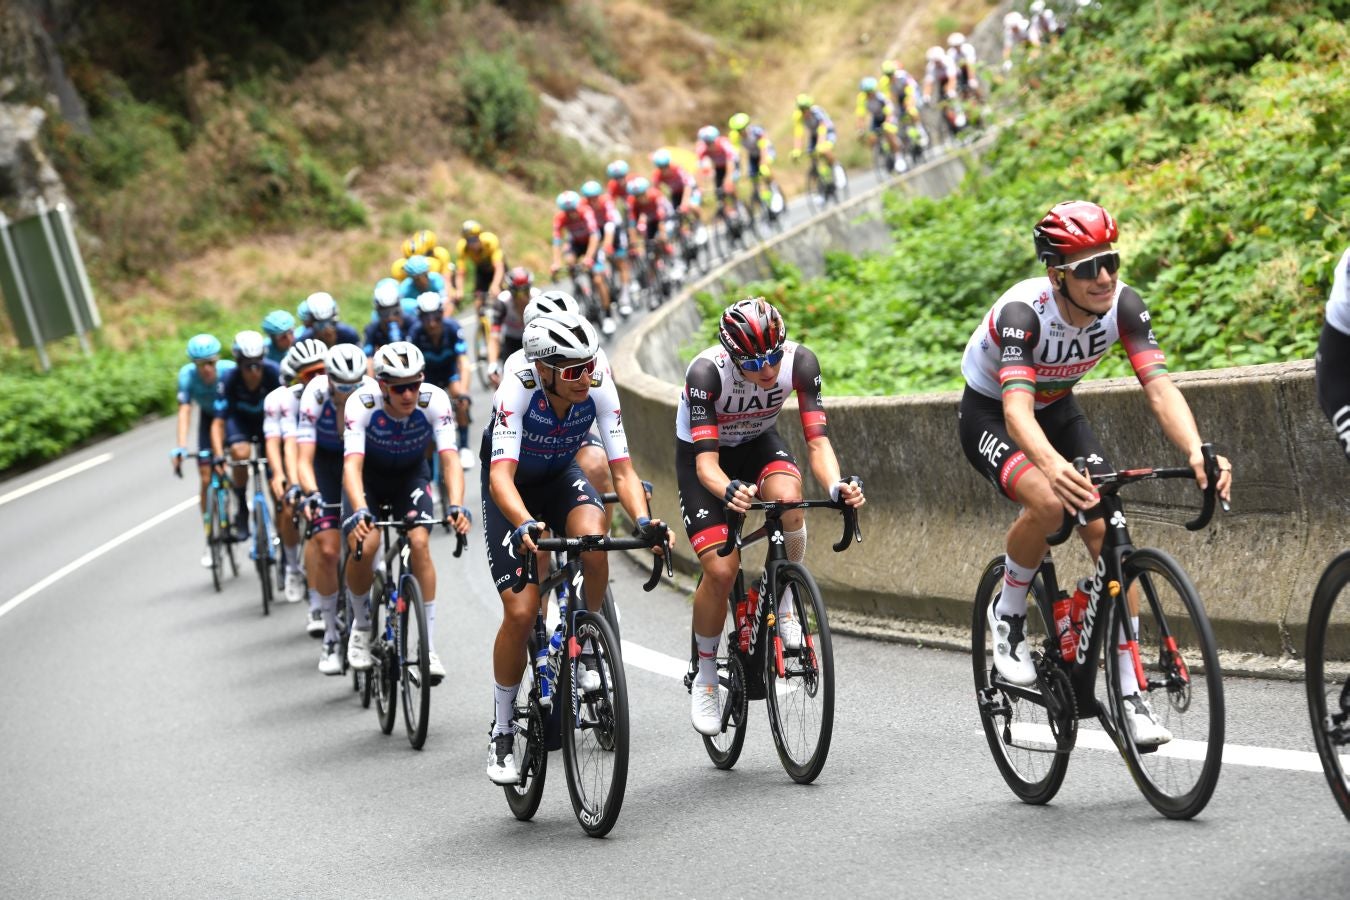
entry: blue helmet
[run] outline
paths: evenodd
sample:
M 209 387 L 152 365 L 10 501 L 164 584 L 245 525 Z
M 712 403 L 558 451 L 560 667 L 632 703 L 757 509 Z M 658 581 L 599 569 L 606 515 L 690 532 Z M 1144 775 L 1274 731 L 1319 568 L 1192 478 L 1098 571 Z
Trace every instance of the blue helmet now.
M 859 86 L 859 90 L 864 93 L 872 93 L 877 90 L 878 84 L 876 77 L 867 76 L 861 79 Z
M 219 356 L 222 346 L 219 340 L 212 335 L 203 333 L 193 336 L 187 343 L 187 355 L 194 362 L 216 358 Z
M 312 325 L 313 318 L 310 312 L 307 300 L 302 300 L 297 306 L 296 316 L 299 321 L 307 327 Z
M 595 180 L 589 180 L 581 186 L 581 193 L 584 197 L 591 198 L 599 197 L 603 191 L 603 189 L 599 182 Z
M 671 163 L 671 156 L 668 150 L 662 149 L 655 152 L 652 157 L 653 164 L 658 168 L 667 168 Z
M 613 179 L 621 179 L 626 177 L 629 172 L 629 164 L 623 160 L 615 160 L 607 165 L 607 176 Z
M 628 181 L 626 189 L 629 196 L 640 196 L 648 192 L 651 186 L 649 180 L 644 177 L 638 177 Z
M 711 143 L 717 140 L 720 133 L 716 127 L 711 125 L 707 125 L 699 129 L 698 134 L 698 140 L 707 143 Z
M 426 256 L 420 255 L 414 255 L 406 260 L 404 267 L 405 273 L 409 276 L 414 276 L 427 274 L 430 270 L 430 261 Z
M 580 201 L 579 195 L 574 191 L 564 191 L 557 196 L 556 203 L 559 209 L 563 211 L 573 211 L 578 208 Z
M 295 318 L 289 313 L 283 310 L 276 310 L 269 313 L 264 319 L 262 323 L 263 330 L 267 335 L 275 337 L 293 330 L 295 326 Z

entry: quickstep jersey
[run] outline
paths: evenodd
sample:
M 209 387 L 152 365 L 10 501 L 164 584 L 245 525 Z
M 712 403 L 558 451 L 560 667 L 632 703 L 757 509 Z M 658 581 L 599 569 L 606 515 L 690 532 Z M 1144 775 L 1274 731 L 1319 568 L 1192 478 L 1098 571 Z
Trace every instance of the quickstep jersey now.
M 179 404 L 196 404 L 208 415 L 215 416 L 215 406 L 221 381 L 236 367 L 232 360 L 222 360 L 217 363 L 217 380 L 209 384 L 205 383 L 199 376 L 196 365 L 190 362 L 183 365 L 178 372 L 177 395 Z
M 257 388 L 249 389 L 244 382 L 244 371 L 236 367 L 218 379 L 219 389 L 216 405 L 216 415 L 235 415 L 256 421 L 261 421 L 265 397 L 280 385 L 280 371 L 278 365 L 268 360 L 264 360 L 261 380 Z
M 458 373 L 457 358 L 468 351 L 459 322 L 453 318 L 443 318 L 442 323 L 442 332 L 439 340 L 434 340 L 420 321 L 415 325 L 409 340 L 422 351 L 425 361 L 425 379 L 439 386 L 449 384 Z
M 297 384 L 278 387 L 266 396 L 264 401 L 263 438 L 278 438 L 283 439 L 295 437 L 298 426 L 297 422 L 300 400 L 306 385 Z
M 300 400 L 296 437 L 298 443 L 314 443 L 320 451 L 341 454 L 344 449 L 342 430 L 326 374 L 321 374 L 313 379 L 305 388 Z M 354 394 L 363 391 L 378 391 L 378 385 L 373 378 L 366 375 Z
M 1041 409 L 1068 394 L 1076 383 L 1099 363 L 1110 347 L 1120 340 L 1142 385 L 1167 372 L 1166 362 L 1149 323 L 1150 315 L 1138 293 L 1118 279 L 1111 308 L 1084 328 L 1071 327 L 1061 316 L 1048 278 L 1040 277 L 1019 282 L 1002 295 L 968 340 L 962 362 L 962 372 L 969 386 L 983 396 L 999 400 L 1004 393 L 1019 390 L 1034 393 L 1035 409 Z
M 1326 322 L 1343 334 L 1350 335 L 1350 249 L 1347 249 L 1337 265 L 1333 279 L 1333 284 L 1326 308 Z
M 739 370 L 721 346 L 712 347 L 699 354 L 688 367 L 682 398 L 677 410 L 676 435 L 679 440 L 694 443 L 716 441 L 698 450 L 743 444 L 774 428 L 779 414 L 790 394 L 797 393 L 801 423 L 807 440 L 827 435 L 826 417 L 821 396 L 822 382 L 818 358 L 807 348 L 789 339 L 783 346 L 784 355 L 775 384 L 765 389 L 742 377 Z
M 344 456 L 365 455 L 367 466 L 393 469 L 405 469 L 421 464 L 425 458 L 428 443 L 434 441 L 437 452 L 456 449 L 454 421 L 449 398 L 445 391 L 425 381 L 419 388 L 417 404 L 407 418 L 397 419 L 386 407 L 378 385 L 364 385 L 349 398 L 345 407 Z
M 483 439 L 490 444 L 489 457 L 492 464 L 507 460 L 516 461 L 515 484 L 524 485 L 549 480 L 570 466 L 593 424 L 596 424 L 610 464 L 629 458 L 619 399 L 606 355 L 602 349 L 597 355 L 589 393 L 585 401 L 573 405 L 562 420 L 556 416 L 535 370 L 522 351 L 514 352 L 504 363 L 502 382 L 494 396 L 491 420 Z

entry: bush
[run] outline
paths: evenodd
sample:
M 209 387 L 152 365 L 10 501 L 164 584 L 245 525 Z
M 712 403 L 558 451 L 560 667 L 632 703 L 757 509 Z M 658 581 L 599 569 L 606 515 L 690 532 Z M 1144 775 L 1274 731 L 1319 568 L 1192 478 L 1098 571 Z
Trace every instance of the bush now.
M 480 163 L 494 167 L 501 166 L 501 153 L 522 149 L 526 139 L 536 132 L 538 115 L 538 99 L 512 53 L 471 51 L 464 58 L 458 77 L 464 99 L 457 139 L 462 149 Z

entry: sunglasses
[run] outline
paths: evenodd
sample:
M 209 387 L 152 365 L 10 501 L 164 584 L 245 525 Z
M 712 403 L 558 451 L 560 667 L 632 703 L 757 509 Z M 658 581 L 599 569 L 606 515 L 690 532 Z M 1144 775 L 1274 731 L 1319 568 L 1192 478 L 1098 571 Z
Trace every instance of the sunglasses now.
M 254 360 L 252 361 L 247 361 L 240 363 L 240 368 L 247 371 L 253 371 L 260 370 L 264 367 L 261 361 Z
M 784 351 L 780 349 L 758 357 L 737 360 L 737 365 L 742 371 L 751 372 L 758 372 L 765 368 L 778 365 L 784 357 Z
M 337 323 L 337 318 L 331 318 L 327 319 L 312 319 L 312 328 L 316 330 L 321 330 L 335 327 Z
M 330 380 L 330 387 L 336 393 L 345 395 L 354 392 L 360 386 L 360 382 L 347 383 Z
M 381 382 L 382 386 L 394 394 L 401 395 L 417 392 L 423 382 L 419 381 L 415 382 L 399 383 L 393 384 L 386 382 Z
M 592 375 L 596 367 L 596 360 L 593 358 L 582 363 L 561 367 L 545 364 L 549 368 L 556 372 L 559 378 L 565 381 L 572 382 L 579 381 Z
M 1070 265 L 1054 266 L 1056 270 L 1068 272 L 1081 280 L 1095 280 L 1103 268 L 1110 274 L 1115 274 L 1120 266 L 1120 254 L 1115 251 L 1108 251 Z

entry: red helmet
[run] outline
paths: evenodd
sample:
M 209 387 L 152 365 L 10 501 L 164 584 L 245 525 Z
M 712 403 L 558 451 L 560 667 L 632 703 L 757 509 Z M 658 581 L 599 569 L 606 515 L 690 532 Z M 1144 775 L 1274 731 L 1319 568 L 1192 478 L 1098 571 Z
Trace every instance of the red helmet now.
M 747 359 L 762 356 L 779 349 L 786 339 L 786 328 L 780 313 L 760 296 L 739 301 L 727 308 L 722 314 L 719 329 L 719 340 L 728 353 L 735 359 Z
M 1075 200 L 1057 203 L 1033 229 L 1034 242 L 1038 260 L 1048 266 L 1063 264 L 1065 257 L 1092 247 L 1114 242 L 1118 235 L 1117 223 L 1104 208 L 1092 202 Z
M 507 274 L 507 283 L 509 288 L 516 289 L 521 289 L 533 286 L 533 278 L 531 272 L 527 269 L 523 267 L 514 267 Z

